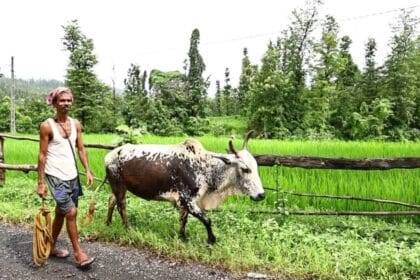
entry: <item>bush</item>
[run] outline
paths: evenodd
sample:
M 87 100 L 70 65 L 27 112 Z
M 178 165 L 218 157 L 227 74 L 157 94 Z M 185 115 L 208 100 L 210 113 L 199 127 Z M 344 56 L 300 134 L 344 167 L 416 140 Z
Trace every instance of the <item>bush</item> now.
M 138 138 L 147 133 L 145 126 L 141 128 L 136 128 L 134 129 L 125 125 L 120 125 L 115 129 L 119 134 L 120 137 L 122 137 L 122 140 L 118 142 L 119 145 L 129 143 L 133 144 L 137 144 L 141 143 Z
M 204 118 L 196 117 L 189 117 L 186 122 L 184 126 L 184 132 L 191 136 L 201 136 L 210 131 L 209 126 L 209 120 Z

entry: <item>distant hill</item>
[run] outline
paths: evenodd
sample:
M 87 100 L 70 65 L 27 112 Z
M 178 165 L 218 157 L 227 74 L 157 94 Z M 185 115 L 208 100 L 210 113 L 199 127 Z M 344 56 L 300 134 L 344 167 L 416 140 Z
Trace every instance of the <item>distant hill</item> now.
M 62 81 L 54 80 L 53 79 L 49 80 L 40 79 L 36 80 L 32 79 L 27 80 L 21 79 L 15 79 L 16 91 L 16 98 L 26 98 L 34 96 L 44 96 L 50 91 L 56 87 L 65 85 Z M 0 96 L 10 95 L 11 85 L 11 79 L 3 77 L 4 78 L 0 78 Z

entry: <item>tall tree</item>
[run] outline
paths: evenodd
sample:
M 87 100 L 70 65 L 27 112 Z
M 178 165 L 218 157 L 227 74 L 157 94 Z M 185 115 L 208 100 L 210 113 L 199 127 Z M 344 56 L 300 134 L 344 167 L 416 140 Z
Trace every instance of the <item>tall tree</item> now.
M 360 100 L 359 104 L 364 101 L 368 104 L 371 104 L 375 99 L 379 97 L 380 91 L 379 82 L 380 84 L 380 74 L 375 60 L 377 48 L 375 39 L 369 38 L 366 44 L 365 49 L 365 65 L 360 88 L 361 93 Z
M 350 46 L 352 42 L 349 36 L 345 36 L 340 39 L 339 51 L 336 64 L 336 82 L 335 80 L 336 88 L 334 98 L 331 98 L 331 109 L 332 111 L 330 119 L 330 123 L 335 129 L 335 135 L 342 138 L 349 139 L 351 129 L 349 125 L 349 119 L 354 111 L 358 110 L 357 100 L 356 85 L 359 83 L 361 74 L 357 66 L 354 62 L 350 52 Z
M 307 0 L 303 8 L 298 8 L 292 11 L 292 21 L 284 32 L 282 37 L 278 43 L 280 52 L 280 68 L 289 79 L 293 87 L 293 91 L 286 99 L 287 104 L 285 107 L 285 113 L 287 120 L 286 125 L 290 131 L 298 134 L 302 127 L 304 112 L 303 96 L 305 91 L 308 66 L 312 58 L 311 55 L 314 45 L 313 31 L 318 20 L 318 10 L 323 1 L 317 0 Z
M 420 138 L 420 78 L 417 74 L 416 85 L 416 95 L 415 100 L 416 108 L 415 112 L 414 117 L 413 127 L 414 131 L 417 131 L 417 135 L 414 135 L 413 139 L 416 138 Z M 415 53 L 413 61 L 412 59 L 413 64 L 412 67 L 417 70 L 414 70 L 418 73 L 420 73 L 420 36 L 418 36 L 416 40 L 415 46 Z
M 177 71 L 170 71 L 166 72 L 155 69 L 150 72 L 149 81 L 149 91 L 152 101 L 151 106 L 154 105 L 153 114 L 151 114 L 152 118 L 148 117 L 148 127 L 153 129 L 149 131 L 161 131 L 157 134 L 164 135 L 170 135 L 172 132 L 178 135 L 180 131 L 182 132 L 189 118 L 189 112 L 188 103 L 185 94 L 185 75 Z M 162 116 L 155 116 L 161 112 Z M 159 128 L 160 125 L 162 129 Z
M 202 57 L 199 52 L 198 47 L 200 39 L 200 34 L 198 29 L 193 29 L 190 40 L 190 48 L 188 54 L 189 59 L 188 63 L 187 86 L 188 96 L 187 98 L 188 102 L 188 106 L 190 113 L 189 115 L 193 117 L 205 117 L 206 113 L 205 106 L 206 106 L 206 102 L 208 83 L 204 80 L 202 75 L 205 70 L 205 64 Z
M 221 89 L 220 82 L 218 79 L 216 82 L 216 86 L 215 101 L 214 99 L 215 105 L 215 115 L 220 116 L 222 115 L 222 105 L 221 107 L 222 102 Z
M 251 64 L 250 60 L 248 56 L 248 52 L 247 48 L 243 48 L 243 55 L 241 73 L 239 80 L 238 93 L 238 109 L 240 114 L 245 115 L 245 111 L 248 106 L 250 90 L 252 80 L 254 73 L 255 75 L 254 70 L 255 68 Z
M 354 61 L 350 52 L 350 48 L 352 41 L 349 36 L 343 36 L 340 40 L 339 51 L 339 55 L 338 53 L 339 58 L 338 63 L 341 63 L 341 65 L 338 65 L 337 78 L 337 84 L 339 88 L 345 88 L 354 87 L 357 82 L 359 81 L 361 73 L 358 67 Z
M 139 65 L 132 63 L 128 71 L 127 77 L 124 81 L 125 88 L 124 93 L 124 102 L 122 106 L 122 114 L 124 118 L 126 123 L 130 126 L 134 127 L 138 127 L 143 124 L 145 119 L 144 117 L 146 112 L 148 108 L 147 103 L 147 93 L 144 86 L 145 81 L 147 73 L 145 71 L 142 76 Z
M 70 53 L 69 62 L 67 70 L 65 84 L 71 88 L 75 96 L 74 109 L 73 113 L 81 122 L 87 130 L 94 131 L 99 131 L 105 123 L 100 121 L 105 119 L 103 117 L 109 110 L 105 104 L 106 98 L 110 98 L 110 93 L 109 88 L 99 81 L 94 73 L 93 68 L 98 62 L 96 56 L 93 52 L 94 47 L 92 39 L 86 37 L 82 32 L 77 20 L 73 20 L 68 24 L 63 26 L 64 32 L 63 44 L 66 50 Z M 108 124 L 110 123 L 108 119 Z
M 292 130 L 288 126 L 289 123 L 286 112 L 288 109 L 287 97 L 294 93 L 294 88 L 292 84 L 282 71 L 279 70 L 279 50 L 270 42 L 267 50 L 262 60 L 262 64 L 252 83 L 251 90 L 251 96 L 249 113 L 250 115 L 250 122 L 249 126 L 262 133 L 265 137 L 272 138 L 285 138 L 290 136 Z
M 412 12 L 403 11 L 399 17 L 397 22 L 393 27 L 393 36 L 390 43 L 391 51 L 386 60 L 384 66 L 385 96 L 391 101 L 393 114 L 388 124 L 387 133 L 392 139 L 410 139 L 414 138 L 413 131 L 415 127 L 416 98 L 418 101 L 418 88 L 417 88 L 419 76 L 418 67 L 412 62 L 416 60 L 416 50 L 418 47 L 418 40 L 416 40 L 416 25 L 419 19 L 411 14 Z
M 225 115 L 231 115 L 234 111 L 233 95 L 233 91 L 232 87 L 230 83 L 230 73 L 229 68 L 226 68 L 225 71 L 224 75 L 225 79 L 224 80 L 225 82 L 222 93 L 223 99 L 222 106 L 224 114 Z
M 331 104 L 337 93 L 336 82 L 339 69 L 341 65 L 339 59 L 340 59 L 338 45 L 338 25 L 334 17 L 327 15 L 322 25 L 322 33 L 320 42 L 316 45 L 315 50 L 318 60 L 314 68 L 315 70 L 313 83 L 311 89 L 306 97 L 306 113 L 304 121 L 309 134 L 318 137 L 331 137 L 332 129 L 330 125 L 330 119 L 332 111 Z

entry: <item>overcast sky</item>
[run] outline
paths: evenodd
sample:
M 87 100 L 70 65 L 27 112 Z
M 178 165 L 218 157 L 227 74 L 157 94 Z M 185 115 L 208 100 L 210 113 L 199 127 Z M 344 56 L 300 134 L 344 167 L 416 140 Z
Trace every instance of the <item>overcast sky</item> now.
M 270 39 L 275 40 L 290 21 L 291 10 L 304 4 L 303 0 L 252 0 L 233 1 L 223 0 L 134 1 L 124 0 L 112 1 L 74 0 L 70 1 L 54 0 L 33 1 L 13 0 L 2 0 L 0 12 L 0 71 L 10 78 L 10 56 L 15 56 L 15 74 L 17 78 L 52 79 L 64 80 L 69 55 L 63 49 L 62 43 L 63 31 L 61 26 L 73 19 L 78 19 L 83 32 L 94 41 L 95 51 L 99 62 L 95 69 L 99 78 L 109 85 L 113 76 L 119 88 L 123 88 L 123 80 L 131 63 L 138 63 L 142 70 L 182 70 L 183 62 L 187 55 L 191 31 L 195 28 L 200 29 L 201 39 L 199 49 L 207 67 L 205 75 L 210 75 L 213 86 L 216 79 L 223 80 L 225 67 L 229 67 L 233 84 L 237 84 L 240 71 L 243 48 L 247 46 L 252 63 L 259 63 Z M 320 10 L 320 15 L 331 14 L 336 18 L 340 26 L 340 36 L 349 35 L 353 41 L 351 49 L 355 62 L 363 66 L 364 46 L 369 37 L 376 38 L 378 45 L 378 62 L 382 62 L 389 50 L 387 45 L 390 38 L 390 25 L 398 14 L 396 9 L 416 6 L 413 13 L 420 16 L 420 0 L 354 0 L 350 1 L 326 0 Z M 115 73 L 111 70 L 115 64 Z

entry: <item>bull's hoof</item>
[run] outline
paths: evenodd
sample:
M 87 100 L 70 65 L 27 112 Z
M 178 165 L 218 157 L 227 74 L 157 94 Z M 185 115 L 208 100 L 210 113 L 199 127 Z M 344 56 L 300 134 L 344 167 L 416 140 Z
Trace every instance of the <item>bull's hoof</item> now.
M 209 236 L 207 241 L 208 243 L 208 244 L 212 245 L 216 243 L 216 237 L 214 236 Z

